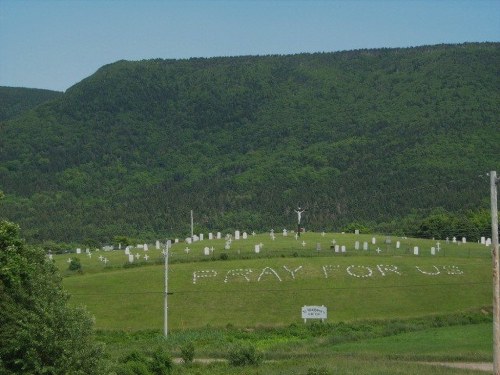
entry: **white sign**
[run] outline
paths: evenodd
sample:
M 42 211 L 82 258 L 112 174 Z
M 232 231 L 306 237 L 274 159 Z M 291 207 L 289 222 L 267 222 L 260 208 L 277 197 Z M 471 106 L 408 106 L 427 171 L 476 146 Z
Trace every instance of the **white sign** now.
M 322 320 L 327 319 L 327 307 L 325 306 L 303 306 L 302 309 L 302 319 L 303 317 L 305 323 L 307 319 L 320 319 Z

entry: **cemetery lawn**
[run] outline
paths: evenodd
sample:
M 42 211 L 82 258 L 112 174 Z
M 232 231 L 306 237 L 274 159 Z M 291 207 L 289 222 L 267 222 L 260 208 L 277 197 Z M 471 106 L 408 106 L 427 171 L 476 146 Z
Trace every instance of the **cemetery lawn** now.
M 301 246 L 295 239 L 278 236 L 272 242 L 267 234 L 234 244 L 222 261 L 220 244 L 213 242 L 218 249 L 209 257 L 203 256 L 203 246 L 213 246 L 210 241 L 190 245 L 190 252 L 185 252 L 185 244 L 174 244 L 169 271 L 169 339 L 163 337 L 164 268 L 159 250 L 149 250 L 150 261 L 127 265 L 122 251 L 92 253 L 92 259 L 80 253 L 83 273 L 69 273 L 67 259 L 75 254 L 55 255 L 54 260 L 66 276 L 62 284 L 71 295 L 71 303 L 85 306 L 95 317 L 99 340 L 105 343 L 111 359 L 116 360 L 134 350 L 148 350 L 156 345 L 166 346 L 174 357 L 178 357 L 182 346 L 189 341 L 195 345 L 195 358 L 226 359 L 229 348 L 236 343 L 250 343 L 264 353 L 266 361 L 259 368 L 245 368 L 245 374 L 305 374 L 323 366 L 331 373 L 382 374 L 458 373 L 456 369 L 434 368 L 416 361 L 487 361 L 491 359 L 491 262 L 488 248 L 478 244 L 440 244 L 442 250 L 431 257 L 429 249 L 436 241 L 400 238 L 401 246 L 396 248 L 395 243 L 371 246 L 369 251 L 355 250 L 355 240 L 368 241 L 371 237 L 337 234 L 324 236 L 307 233 L 299 241 L 309 242 L 310 246 Z M 242 371 L 223 362 L 198 364 L 175 369 L 180 373 L 238 374 Z M 301 318 L 302 305 L 324 305 L 329 309 L 326 322 L 308 321 L 305 325 Z M 339 244 L 346 243 L 347 252 L 343 254 L 329 248 L 333 235 Z M 254 242 L 264 245 L 259 255 L 254 253 Z M 105 265 L 97 259 L 99 253 L 110 261 Z M 415 245 L 422 249 L 418 256 L 412 255 Z M 463 374 L 476 374 L 471 370 L 463 370 Z M 377 237 L 377 244 L 385 237 Z

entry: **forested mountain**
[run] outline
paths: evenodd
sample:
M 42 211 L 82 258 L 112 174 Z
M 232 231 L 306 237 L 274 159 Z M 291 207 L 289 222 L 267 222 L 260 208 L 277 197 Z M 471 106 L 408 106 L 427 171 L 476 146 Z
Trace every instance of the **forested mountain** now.
M 306 229 L 332 230 L 353 222 L 372 224 L 393 221 L 392 228 L 409 215 L 427 214 L 439 206 L 448 212 L 474 212 L 489 205 L 488 170 L 500 170 L 499 94 L 500 43 L 485 43 L 274 56 L 254 56 L 180 60 L 121 61 L 105 66 L 50 102 L 0 125 L 0 189 L 7 195 L 0 207 L 0 215 L 21 223 L 25 236 L 33 240 L 84 241 L 108 241 L 118 234 L 153 238 L 189 234 L 189 210 L 194 209 L 197 230 L 231 229 L 262 230 L 292 228 L 297 224 L 294 209 L 298 204 L 307 209 L 303 217 Z
M 39 89 L 4 87 L 0 87 L 0 121 L 4 121 L 12 118 L 26 111 L 35 107 L 40 104 L 48 101 L 62 95 L 61 92 Z

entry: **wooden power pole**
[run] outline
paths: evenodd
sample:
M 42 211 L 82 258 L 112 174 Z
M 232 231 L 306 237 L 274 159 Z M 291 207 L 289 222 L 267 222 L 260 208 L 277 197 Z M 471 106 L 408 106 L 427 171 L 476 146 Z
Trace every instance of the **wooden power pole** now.
M 499 249 L 498 222 L 497 190 L 497 184 L 499 181 L 495 170 L 490 172 L 491 196 L 491 207 L 492 229 L 492 247 L 493 269 L 493 371 L 494 375 L 500 375 L 500 272 Z

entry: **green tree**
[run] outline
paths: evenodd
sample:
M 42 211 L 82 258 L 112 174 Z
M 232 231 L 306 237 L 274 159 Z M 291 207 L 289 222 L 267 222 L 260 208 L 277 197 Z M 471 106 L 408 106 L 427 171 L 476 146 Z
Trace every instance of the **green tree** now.
M 95 374 L 101 372 L 102 359 L 102 347 L 94 340 L 92 319 L 84 309 L 67 306 L 68 296 L 63 290 L 60 276 L 54 264 L 46 259 L 43 250 L 27 246 L 19 236 L 19 227 L 11 222 L 0 221 L 0 374 L 41 374 L 66 375 Z

